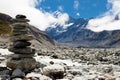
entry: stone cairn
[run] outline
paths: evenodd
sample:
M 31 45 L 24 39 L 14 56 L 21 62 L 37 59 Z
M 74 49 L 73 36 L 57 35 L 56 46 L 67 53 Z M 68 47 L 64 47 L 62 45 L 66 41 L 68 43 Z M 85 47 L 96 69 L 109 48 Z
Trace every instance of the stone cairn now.
M 14 18 L 14 23 L 12 24 L 13 30 L 12 28 L 12 33 L 10 39 L 10 40 L 12 43 L 9 47 L 9 49 L 8 50 L 14 53 L 7 62 L 7 67 L 11 68 L 12 70 L 19 69 L 25 72 L 29 72 L 34 69 L 36 68 L 36 61 L 33 57 L 35 53 L 35 49 L 33 49 L 30 47 L 31 43 L 29 41 L 33 39 L 34 39 L 32 35 L 29 34 L 29 28 L 28 30 L 29 24 L 26 22 L 29 22 L 29 20 L 25 18 L 27 17 L 23 15 L 18 15 L 17 15 L 15 20 Z

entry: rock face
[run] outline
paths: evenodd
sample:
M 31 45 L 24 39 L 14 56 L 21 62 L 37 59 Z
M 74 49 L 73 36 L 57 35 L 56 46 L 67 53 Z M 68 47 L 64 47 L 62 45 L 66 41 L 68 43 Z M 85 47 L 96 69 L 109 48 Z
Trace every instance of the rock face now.
M 33 39 L 35 38 L 31 35 L 30 35 L 28 30 L 29 24 L 26 22 L 30 21 L 26 19 L 26 16 L 22 15 L 18 15 L 17 15 L 15 20 L 14 18 L 15 23 L 13 23 L 12 27 L 13 25 L 13 28 L 12 33 L 10 39 L 12 42 L 12 43 L 9 48 L 9 52 L 10 51 L 14 53 L 11 58 L 7 61 L 7 67 L 8 67 L 14 70 L 15 69 L 20 69 L 24 71 L 29 71 L 35 68 L 36 66 L 36 62 L 34 58 L 33 57 L 35 53 L 35 49 L 33 49 L 30 47 L 28 47 L 32 44 L 29 42 L 27 42 Z

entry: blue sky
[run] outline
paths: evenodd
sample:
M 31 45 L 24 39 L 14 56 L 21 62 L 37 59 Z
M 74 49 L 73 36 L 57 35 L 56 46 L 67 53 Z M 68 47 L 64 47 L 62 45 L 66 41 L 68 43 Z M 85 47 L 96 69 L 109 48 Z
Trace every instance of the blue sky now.
M 47 12 L 53 12 L 57 10 L 58 10 L 64 13 L 67 13 L 71 16 L 75 18 L 81 18 L 79 17 L 86 18 L 90 18 L 99 16 L 101 14 L 105 13 L 110 7 L 110 5 L 107 5 L 107 0 L 46 0 L 42 1 L 39 5 L 36 6 L 38 9 L 41 8 Z

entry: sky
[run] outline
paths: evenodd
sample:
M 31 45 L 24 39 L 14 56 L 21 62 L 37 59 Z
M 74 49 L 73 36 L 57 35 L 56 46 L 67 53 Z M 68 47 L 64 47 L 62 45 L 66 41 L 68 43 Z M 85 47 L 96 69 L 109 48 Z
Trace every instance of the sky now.
M 41 30 L 44 30 L 49 27 L 56 27 L 56 25 L 60 25 L 64 27 L 66 27 L 67 24 L 68 26 L 67 21 L 69 20 L 69 16 L 73 17 L 74 18 L 83 18 L 87 19 L 92 18 L 88 23 L 87 27 L 86 28 L 90 29 L 97 32 L 105 30 L 115 30 L 120 29 L 120 0 L 0 0 L 0 11 L 1 13 L 5 13 L 13 17 L 14 18 L 17 14 L 21 14 L 26 15 L 29 20 L 30 18 L 30 24 L 35 26 Z
M 70 15 L 71 17 L 76 18 L 80 18 L 80 17 L 88 19 L 89 18 L 96 17 L 101 14 L 107 11 L 110 7 L 110 5 L 105 5 L 107 4 L 107 0 L 43 0 L 45 1 L 41 2 L 42 3 L 38 5 L 35 7 L 39 9 L 40 8 L 48 12 L 53 12 L 57 10 L 63 13 L 66 13 Z

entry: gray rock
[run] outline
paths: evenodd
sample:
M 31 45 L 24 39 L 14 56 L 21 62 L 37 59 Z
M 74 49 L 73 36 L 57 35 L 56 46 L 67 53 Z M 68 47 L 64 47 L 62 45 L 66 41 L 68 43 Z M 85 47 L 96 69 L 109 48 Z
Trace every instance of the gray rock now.
M 16 19 L 25 19 L 27 17 L 25 15 L 19 14 L 17 16 L 16 14 Z
M 14 22 L 29 22 L 31 20 L 25 19 L 13 19 Z
M 17 41 L 13 43 L 13 47 L 16 48 L 25 48 L 26 46 L 30 46 L 32 44 L 30 42 L 24 41 Z
M 76 77 L 71 80 L 87 80 L 89 79 L 84 79 L 84 77 Z
M 120 65 L 120 60 L 114 60 L 113 63 L 115 65 Z
M 106 66 L 108 67 L 104 67 L 103 70 L 104 73 L 109 73 L 113 71 L 113 70 L 112 66 Z
M 30 55 L 26 54 L 12 54 L 11 57 L 13 60 L 18 60 L 22 58 L 31 58 L 35 55 L 33 54 L 28 54 Z
M 24 32 L 28 32 L 28 28 L 18 29 L 14 29 L 13 27 L 12 33 L 16 33 L 20 32 L 18 33 L 22 32 L 20 33 Z
M 14 80 L 24 80 L 21 78 L 13 78 L 15 79 L 11 79 Z
M 67 72 L 75 76 L 78 75 L 80 75 L 81 77 L 82 73 L 79 69 L 72 69 Z
M 0 71 L 7 70 L 7 67 L 0 67 Z
M 50 57 L 52 57 L 56 59 L 58 59 L 58 55 L 54 54 Z
M 21 15 L 16 15 L 16 19 L 13 19 L 14 22 L 29 22 L 28 18 L 27 20 L 26 17 L 27 16 L 23 15 L 19 14 Z
M 98 78 L 98 80 L 105 80 L 105 78 Z
M 25 35 L 29 34 L 28 33 L 28 30 L 23 30 L 17 31 L 19 30 L 14 30 L 12 34 L 12 36 Z
M 12 78 L 24 78 L 25 77 L 25 73 L 23 72 L 21 72 L 23 71 L 19 69 L 15 69 L 12 74 Z
M 38 62 L 35 64 L 39 67 L 37 68 L 42 68 L 42 69 L 47 66 L 47 64 L 39 62 Z
M 0 75 L 0 80 L 11 80 L 10 77 L 10 75 Z
M 120 51 L 119 51 L 115 53 L 115 56 L 120 56 Z
M 31 47 L 21 48 L 15 48 L 12 46 L 10 46 L 9 49 L 9 51 L 13 52 L 17 54 L 35 54 L 35 49 L 31 49 Z
M 38 80 L 52 80 L 52 79 L 46 76 L 42 75 L 41 74 L 32 72 L 33 73 L 29 73 L 26 75 L 26 79 L 29 80 L 35 80 L 33 79 Z
M 12 69 L 16 69 L 17 68 L 25 71 L 28 72 L 36 68 L 36 60 L 33 58 L 21 58 L 20 60 L 16 60 L 10 59 L 8 60 L 6 65 L 8 65 L 6 66 Z
M 24 35 L 12 36 L 11 35 L 10 40 L 14 42 L 20 40 L 24 40 L 29 41 L 34 39 L 35 38 L 31 35 L 26 35 L 28 34 Z
M 14 30 L 15 29 L 25 29 L 30 25 L 27 23 L 23 23 L 25 22 L 21 23 L 17 22 L 19 23 L 16 23 L 12 24 Z
M 52 61 L 48 62 L 52 65 L 55 63 Z
M 50 77 L 54 79 L 60 79 L 64 77 L 65 69 L 63 66 L 55 64 L 52 65 L 48 66 L 47 66 L 43 68 L 43 74 Z
M 4 77 L 2 78 L 9 76 L 10 75 L 12 71 L 10 70 L 6 67 L 0 67 L 0 77 Z M 1 79 L 0 78 L 0 80 L 1 80 Z
M 31 77 L 31 80 L 40 80 L 40 78 L 38 77 Z
M 10 75 L 11 73 L 11 71 L 9 70 L 2 70 L 1 72 L 0 70 L 0 75 Z

